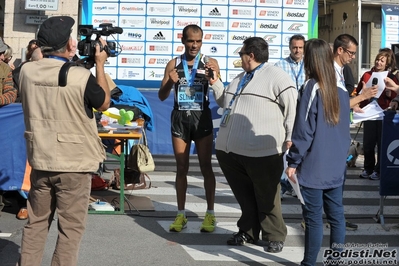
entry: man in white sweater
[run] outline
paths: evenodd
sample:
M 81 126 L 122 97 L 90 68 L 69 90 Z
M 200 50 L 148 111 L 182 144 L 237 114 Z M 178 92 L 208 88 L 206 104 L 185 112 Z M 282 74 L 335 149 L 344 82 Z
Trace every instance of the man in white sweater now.
M 242 214 L 237 224 L 239 229 L 227 242 L 228 245 L 243 245 L 247 243 L 254 243 L 261 238 L 267 245 L 266 251 L 274 253 L 282 251 L 287 232 L 286 226 L 282 217 L 280 195 L 280 178 L 283 171 L 283 154 L 291 145 L 291 134 L 296 113 L 297 95 L 295 84 L 287 73 L 282 69 L 267 63 L 269 55 L 267 42 L 259 37 L 252 37 L 245 40 L 241 49 L 240 55 L 244 72 L 240 74 L 225 88 L 220 80 L 214 75 L 210 80 L 218 105 L 224 109 L 216 144 L 216 154 L 221 168 L 242 210 Z

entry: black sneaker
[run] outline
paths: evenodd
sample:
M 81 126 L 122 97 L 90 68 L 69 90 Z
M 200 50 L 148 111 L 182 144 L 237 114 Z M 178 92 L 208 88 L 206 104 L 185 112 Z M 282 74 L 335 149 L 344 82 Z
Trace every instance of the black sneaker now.
M 284 244 L 284 242 L 282 241 L 269 241 L 268 244 L 268 248 L 267 246 L 266 252 L 274 253 L 278 253 L 282 251 Z
M 346 230 L 353 231 L 357 230 L 358 229 L 358 225 L 350 222 L 346 220 Z
M 346 224 L 346 230 L 350 231 L 354 231 L 358 229 L 358 225 L 357 225 L 346 220 L 345 226 Z M 330 224 L 328 222 L 326 225 L 327 228 L 330 228 Z
M 229 240 L 228 238 L 227 243 L 228 245 L 241 246 L 247 244 L 245 243 L 249 243 L 253 244 L 254 242 L 253 238 L 249 235 L 243 231 L 239 231 L 239 232 L 233 234 L 233 235 Z

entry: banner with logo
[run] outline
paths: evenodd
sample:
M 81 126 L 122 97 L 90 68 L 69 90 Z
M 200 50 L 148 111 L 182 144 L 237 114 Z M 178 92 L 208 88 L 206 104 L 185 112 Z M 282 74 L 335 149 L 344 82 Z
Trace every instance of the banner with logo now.
M 393 44 L 398 44 L 399 42 L 399 5 L 382 5 L 382 28 L 381 35 L 382 33 L 381 43 L 381 47 L 386 47 L 391 48 L 392 43 Z
M 382 140 L 381 150 L 380 167 L 380 196 L 392 196 L 399 195 L 399 115 L 396 115 L 396 112 L 386 111 L 383 121 Z
M 203 43 L 201 52 L 218 60 L 221 71 L 222 80 L 228 83 L 238 74 L 242 71 L 240 58 L 238 54 L 245 39 L 254 36 L 263 37 L 269 44 L 270 62 L 275 62 L 289 55 L 288 40 L 293 34 L 302 34 L 307 39 L 317 37 L 317 22 L 318 0 L 168 0 L 83 0 L 82 23 L 97 27 L 102 23 L 109 23 L 123 28 L 123 34 L 113 35 L 122 49 L 121 55 L 109 59 L 105 69 L 117 83 L 142 88 L 159 88 L 163 77 L 166 64 L 173 58 L 184 53 L 184 47 L 181 41 L 183 27 L 192 24 L 200 25 L 204 32 Z M 109 36 L 107 41 L 114 41 Z

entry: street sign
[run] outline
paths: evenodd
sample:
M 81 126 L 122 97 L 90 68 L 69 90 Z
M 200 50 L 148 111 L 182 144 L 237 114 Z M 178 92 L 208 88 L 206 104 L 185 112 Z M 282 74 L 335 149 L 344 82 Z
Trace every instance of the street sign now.
M 60 0 L 26 0 L 25 5 L 25 9 L 28 10 L 58 10 L 58 1 Z
M 46 15 L 40 16 L 38 15 L 27 15 L 26 17 L 25 24 L 29 24 L 40 25 L 49 17 Z

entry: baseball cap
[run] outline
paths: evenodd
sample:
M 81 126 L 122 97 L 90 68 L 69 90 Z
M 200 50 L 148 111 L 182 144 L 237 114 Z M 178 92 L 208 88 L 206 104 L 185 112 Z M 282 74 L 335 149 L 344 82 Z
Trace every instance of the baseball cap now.
M 6 44 L 3 42 L 2 38 L 0 38 L 0 53 L 4 53 L 7 49 L 8 48 Z
M 70 38 L 71 30 L 75 22 L 74 19 L 68 16 L 53 16 L 44 21 L 40 27 L 37 37 L 40 47 L 51 47 L 51 49 L 46 49 L 46 51 L 55 51 L 65 46 Z

